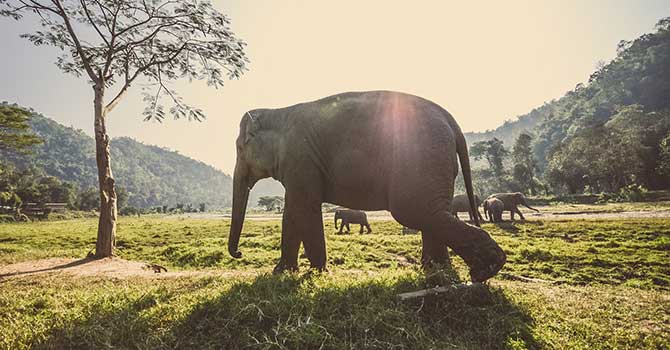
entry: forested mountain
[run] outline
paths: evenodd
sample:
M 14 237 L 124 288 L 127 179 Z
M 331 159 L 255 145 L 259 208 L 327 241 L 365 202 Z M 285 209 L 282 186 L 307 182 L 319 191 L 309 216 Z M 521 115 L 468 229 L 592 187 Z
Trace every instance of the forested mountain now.
M 190 203 L 197 205 L 201 203 L 217 207 L 230 205 L 232 180 L 230 176 L 204 163 L 157 146 L 146 145 L 129 138 L 114 138 L 111 143 L 113 170 L 118 187 L 128 195 L 127 203 L 132 206 L 143 207 L 183 204 Z M 36 113 L 32 113 L 30 123 L 35 134 L 43 139 L 43 143 L 34 147 L 32 153 L 27 155 L 21 154 L 0 153 L 0 162 L 12 164 L 20 169 L 32 168 L 47 175 L 72 183 L 81 191 L 97 187 L 97 174 L 95 156 L 94 140 L 82 131 L 63 126 L 54 121 Z
M 670 109 L 670 18 L 659 20 L 654 33 L 645 34 L 632 41 L 621 41 L 617 48 L 617 56 L 611 62 L 601 65 L 588 79 L 587 83 L 580 84 L 560 98 L 547 103 L 514 121 L 507 122 L 495 130 L 482 133 L 467 133 L 466 137 L 471 146 L 483 141 L 489 144 L 479 144 L 479 159 L 505 158 L 522 133 L 528 133 L 532 139 L 532 152 L 537 164 L 533 164 L 536 180 L 552 188 L 553 192 L 615 191 L 625 186 L 640 185 L 652 188 L 667 188 L 670 184 L 670 153 Z M 513 169 L 496 173 L 497 187 L 509 187 L 510 182 L 516 181 Z M 493 176 L 492 172 L 484 171 L 483 175 Z M 503 141 L 504 150 L 498 141 Z M 506 176 L 510 179 L 500 179 Z

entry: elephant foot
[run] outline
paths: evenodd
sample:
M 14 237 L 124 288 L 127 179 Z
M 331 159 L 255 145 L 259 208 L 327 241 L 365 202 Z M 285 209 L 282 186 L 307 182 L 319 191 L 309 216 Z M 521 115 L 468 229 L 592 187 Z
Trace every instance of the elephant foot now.
M 470 269 L 470 275 L 472 282 L 483 282 L 497 274 L 504 265 L 506 261 L 506 255 L 500 247 L 487 233 L 482 230 L 483 235 L 476 239 L 466 244 L 452 247 L 457 254 L 461 256 Z
M 286 272 L 286 271 L 291 272 L 298 272 L 298 266 L 296 265 L 291 266 L 283 264 L 282 262 L 279 262 L 275 267 L 273 270 L 273 274 L 277 275 Z
M 325 265 L 317 266 L 314 265 L 310 266 L 310 271 L 325 272 L 329 272 L 329 271 Z

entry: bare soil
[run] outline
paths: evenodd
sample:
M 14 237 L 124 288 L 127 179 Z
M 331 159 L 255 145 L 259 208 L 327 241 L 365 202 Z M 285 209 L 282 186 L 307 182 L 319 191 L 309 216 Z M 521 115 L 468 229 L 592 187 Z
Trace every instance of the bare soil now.
M 245 272 L 233 271 L 216 271 L 212 270 L 196 271 L 166 271 L 162 269 L 157 265 L 141 262 L 125 260 L 117 257 L 100 259 L 90 258 L 79 259 L 67 258 L 52 258 L 22 262 L 10 265 L 0 266 L 0 281 L 7 278 L 29 276 L 41 274 L 67 274 L 75 276 L 99 276 L 120 278 L 137 277 L 166 278 L 188 276 L 200 276 L 216 274 L 218 276 L 229 274 L 238 276 Z
M 562 211 L 549 207 L 538 207 L 539 213 L 523 209 L 521 210 L 526 219 L 535 220 L 572 220 L 595 219 L 620 219 L 643 218 L 670 218 L 670 210 L 645 210 L 623 211 Z M 169 217 L 180 218 L 213 219 L 230 219 L 230 214 L 198 213 L 191 213 L 172 216 Z M 390 212 L 386 211 L 367 211 L 368 221 L 390 221 L 394 220 Z M 282 214 L 271 213 L 269 214 L 247 214 L 244 220 L 258 221 L 281 220 Z M 324 213 L 324 219 L 327 222 L 332 222 L 334 213 Z M 459 213 L 459 218 L 464 220 L 468 218 L 467 213 Z M 503 220 L 510 220 L 509 212 L 503 213 Z

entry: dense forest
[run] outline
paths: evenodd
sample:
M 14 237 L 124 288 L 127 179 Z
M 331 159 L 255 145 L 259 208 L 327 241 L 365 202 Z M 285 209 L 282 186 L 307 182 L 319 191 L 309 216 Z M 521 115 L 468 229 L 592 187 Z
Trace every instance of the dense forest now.
M 670 188 L 670 18 L 664 18 L 657 23 L 655 32 L 643 35 L 632 41 L 621 41 L 617 48 L 617 56 L 608 63 L 599 65 L 586 83 L 579 84 L 561 98 L 546 103 L 514 121 L 510 121 L 493 131 L 466 134 L 472 157 L 479 161 L 475 167 L 474 176 L 479 192 L 484 193 L 513 190 L 535 193 L 589 193 L 616 192 L 633 188 L 637 190 Z
M 0 151 L 0 160 L 4 173 L 2 177 L 7 182 L 15 179 L 13 186 L 26 198 L 31 201 L 43 201 L 66 202 L 76 208 L 86 209 L 92 205 L 80 202 L 92 203 L 93 208 L 97 207 L 97 176 L 94 143 L 93 139 L 82 131 L 63 126 L 33 111 L 28 122 L 33 132 L 43 142 L 31 147 L 28 153 Z M 231 194 L 231 177 L 206 164 L 160 147 L 146 145 L 129 138 L 114 138 L 111 143 L 111 150 L 114 161 L 113 169 L 122 201 L 131 206 L 143 208 L 166 205 L 172 207 L 182 204 L 192 204 L 197 207 L 202 203 L 206 203 L 208 207 L 230 206 Z M 45 186 L 58 189 L 60 195 L 50 196 Z

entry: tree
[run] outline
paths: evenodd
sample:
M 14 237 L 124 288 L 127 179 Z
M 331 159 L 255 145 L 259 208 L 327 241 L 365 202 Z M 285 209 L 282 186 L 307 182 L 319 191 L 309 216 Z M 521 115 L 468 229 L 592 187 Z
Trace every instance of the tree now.
M 30 132 L 30 126 L 28 122 L 30 116 L 29 112 L 18 107 L 2 104 L 0 107 L 0 151 L 18 151 L 22 152 L 27 150 L 28 148 L 41 142 L 40 138 Z
M 658 163 L 657 168 L 657 172 L 662 176 L 666 178 L 670 178 L 670 132 L 661 140 L 659 145 L 660 151 Z
M 204 115 L 200 109 L 187 105 L 167 84 L 181 77 L 206 80 L 209 86 L 222 87 L 225 73 L 231 78 L 237 78 L 244 72 L 247 59 L 244 52 L 244 44 L 229 28 L 230 20 L 213 7 L 208 0 L 177 1 L 162 0 L 0 0 L 0 14 L 18 20 L 25 14 L 35 14 L 44 30 L 21 35 L 36 45 L 51 45 L 65 52 L 55 62 L 63 72 L 79 77 L 84 75 L 92 86 L 94 95 L 94 125 L 100 201 L 100 211 L 96 249 L 96 257 L 113 256 L 116 229 L 117 197 L 111 165 L 109 139 L 106 129 L 107 118 L 134 82 L 143 81 L 154 89 L 144 91 L 146 106 L 144 114 L 146 120 L 153 119 L 161 121 L 166 115 L 162 97 L 167 97 L 170 107 L 169 112 L 174 118 L 203 119 Z M 106 93 L 115 88 L 112 99 L 105 99 Z
M 505 187 L 506 179 L 506 173 L 504 165 L 505 159 L 510 153 L 505 148 L 502 141 L 496 138 L 486 141 L 475 142 L 470 149 L 470 153 L 474 159 L 478 160 L 483 158 L 487 160 L 490 168 L 490 177 L 484 181 L 489 182 L 488 188 L 493 188 L 493 191 L 499 191 Z M 490 186 L 492 182 L 495 186 Z
M 90 188 L 81 192 L 77 195 L 76 206 L 79 210 L 83 210 L 87 211 L 91 210 L 98 209 L 99 203 L 99 192 L 94 188 Z
M 514 180 L 521 188 L 522 191 L 530 191 L 531 194 L 535 194 L 536 190 L 535 181 L 535 170 L 538 166 L 533 154 L 532 143 L 532 136 L 526 133 L 521 133 L 518 137 L 512 151 L 512 161 L 513 167 L 512 171 Z
M 281 211 L 283 210 L 284 202 L 284 198 L 280 196 L 264 196 L 259 198 L 258 203 L 259 206 L 265 207 L 266 211 L 270 211 L 274 210 Z

